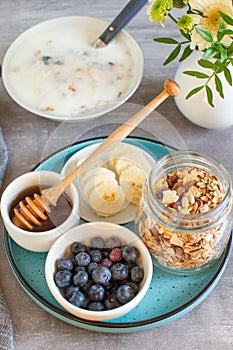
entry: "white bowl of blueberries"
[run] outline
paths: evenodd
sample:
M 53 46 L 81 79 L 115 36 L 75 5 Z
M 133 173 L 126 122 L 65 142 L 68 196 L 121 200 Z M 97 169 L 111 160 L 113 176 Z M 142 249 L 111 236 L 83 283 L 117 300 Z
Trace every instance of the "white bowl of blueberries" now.
M 50 249 L 47 256 L 45 266 L 45 275 L 48 286 L 52 294 L 59 304 L 67 311 L 76 316 L 87 320 L 98 321 L 113 319 L 121 316 L 127 313 L 138 305 L 145 295 L 150 285 L 153 271 L 153 266 L 150 254 L 148 250 L 140 238 L 133 232 L 126 227 L 111 223 L 103 222 L 91 222 L 74 227 L 58 238 Z

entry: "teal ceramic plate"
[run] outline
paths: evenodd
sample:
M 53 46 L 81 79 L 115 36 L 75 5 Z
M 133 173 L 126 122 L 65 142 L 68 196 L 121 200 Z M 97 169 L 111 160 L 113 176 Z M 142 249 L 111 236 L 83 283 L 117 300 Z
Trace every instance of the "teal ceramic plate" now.
M 48 288 L 45 279 L 44 266 L 47 253 L 36 253 L 23 249 L 15 243 L 5 230 L 4 239 L 5 247 L 9 263 L 18 281 L 27 294 L 41 307 L 54 316 L 66 322 L 79 327 L 100 332 L 134 332 L 148 329 L 163 325 L 180 317 L 190 311 L 199 304 L 207 297 L 217 284 L 221 277 L 227 264 L 232 244 L 232 240 L 230 240 L 226 249 L 222 256 L 210 267 L 204 271 L 190 276 L 184 275 L 175 275 L 165 272 L 157 267 L 154 267 L 152 282 L 148 291 L 141 303 L 133 310 L 127 314 L 119 318 L 113 320 L 101 322 L 83 320 L 68 313 L 55 301 Z M 93 143 L 99 142 L 102 139 L 94 139 L 92 140 L 84 141 L 62 150 L 51 156 L 40 164 L 33 170 L 49 170 L 60 172 L 66 161 L 77 151 Z M 172 148 L 148 139 L 130 138 L 125 141 L 131 143 L 147 151 L 156 159 L 173 150 Z M 127 227 L 134 229 L 133 223 L 128 223 Z

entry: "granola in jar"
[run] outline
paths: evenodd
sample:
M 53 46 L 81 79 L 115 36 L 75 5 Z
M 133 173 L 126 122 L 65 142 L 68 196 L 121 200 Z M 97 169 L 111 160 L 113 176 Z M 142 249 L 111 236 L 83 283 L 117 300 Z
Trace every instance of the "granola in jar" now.
M 206 155 L 185 151 L 178 151 L 165 156 L 155 165 L 145 184 L 137 221 L 139 226 L 140 235 L 157 262 L 164 267 L 181 270 L 192 269 L 200 269 L 221 255 L 229 239 L 231 231 L 232 190 L 230 176 L 224 167 Z

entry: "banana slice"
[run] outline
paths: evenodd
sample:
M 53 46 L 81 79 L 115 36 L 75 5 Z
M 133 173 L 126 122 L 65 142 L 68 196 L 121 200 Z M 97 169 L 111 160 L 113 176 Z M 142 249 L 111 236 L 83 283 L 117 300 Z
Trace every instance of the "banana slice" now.
M 140 153 L 140 155 L 135 153 L 126 153 L 126 154 L 116 159 L 115 166 L 115 170 L 119 176 L 128 166 L 133 165 L 134 165 L 142 169 L 145 173 L 149 173 L 151 169 L 151 165 L 147 161 Z
M 149 162 L 145 157 L 145 155 L 138 149 L 134 149 L 136 148 L 131 145 L 121 143 L 112 153 L 110 163 L 112 167 L 116 173 L 119 177 L 119 185 L 123 188 L 126 197 L 128 201 L 132 203 L 137 205 L 141 198 L 142 191 L 142 187 L 145 181 L 147 174 L 151 171 L 151 166 Z
M 88 171 L 80 177 L 80 186 L 85 198 L 88 199 L 89 195 L 93 188 L 104 182 L 111 182 L 117 186 L 117 182 L 115 178 L 115 173 L 112 171 L 108 169 L 104 168 L 94 168 Z
M 80 177 L 79 184 L 86 203 L 92 208 L 97 215 L 107 217 L 115 214 L 123 209 L 126 204 L 130 202 L 137 205 L 141 198 L 142 188 L 147 175 L 151 169 L 151 165 L 143 153 L 132 145 L 121 143 L 111 153 L 108 157 L 108 166 L 110 163 L 111 170 L 107 167 L 106 163 L 94 163 L 92 167 Z M 79 162 L 81 162 L 85 159 L 80 159 Z
M 119 176 L 121 173 L 127 166 L 132 165 L 136 165 L 141 168 L 147 173 L 149 173 L 151 169 L 151 166 L 147 160 L 144 155 L 139 149 L 135 149 L 135 147 L 131 145 L 122 143 L 114 149 L 114 150 L 110 155 L 110 164 Z
M 125 201 L 125 195 L 123 190 L 117 183 L 117 185 L 112 182 L 103 182 L 93 188 L 89 195 L 88 200 L 89 204 L 96 213 L 97 215 L 102 216 L 110 216 L 118 212 L 123 208 Z
M 142 169 L 137 166 L 133 165 L 130 165 L 124 169 L 119 177 L 119 183 L 123 190 L 128 201 L 132 203 L 137 205 L 138 204 L 142 194 L 142 188 L 147 176 L 143 169 Z
M 89 178 L 93 178 L 96 182 L 96 183 L 102 179 L 108 178 L 114 180 L 115 178 L 115 174 L 112 170 L 105 168 L 100 167 L 96 167 L 89 170 L 82 175 L 80 177 L 81 184 L 85 185 L 85 184 Z

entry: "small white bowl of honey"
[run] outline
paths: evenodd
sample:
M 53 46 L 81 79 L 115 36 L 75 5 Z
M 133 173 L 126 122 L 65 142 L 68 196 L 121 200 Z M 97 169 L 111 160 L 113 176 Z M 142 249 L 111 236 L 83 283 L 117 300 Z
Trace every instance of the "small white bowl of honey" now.
M 41 224 L 38 226 L 34 224 L 32 229 L 23 226 L 13 222 L 14 212 L 15 209 L 21 210 L 19 207 L 19 202 L 24 200 L 25 197 L 31 197 L 35 193 L 40 194 L 43 189 L 50 187 L 61 181 L 61 175 L 55 172 L 49 171 L 35 171 L 26 173 L 18 177 L 7 186 L 2 195 L 1 202 L 1 213 L 5 227 L 10 236 L 17 244 L 26 249 L 37 252 L 47 252 L 57 238 L 71 228 L 79 224 L 80 217 L 79 214 L 79 196 L 77 190 L 73 184 L 70 185 L 59 198 L 56 206 L 50 206 L 51 212 L 46 214 L 46 220 L 39 220 Z

